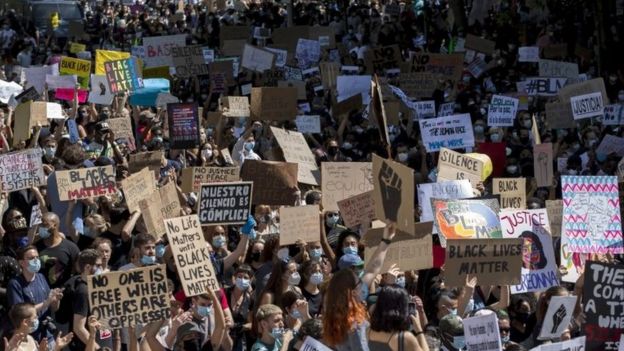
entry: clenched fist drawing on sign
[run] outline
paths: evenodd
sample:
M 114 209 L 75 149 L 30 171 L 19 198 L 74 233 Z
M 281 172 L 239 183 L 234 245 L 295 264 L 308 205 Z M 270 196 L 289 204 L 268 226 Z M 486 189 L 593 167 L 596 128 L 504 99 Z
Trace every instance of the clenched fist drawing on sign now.
M 381 170 L 378 175 L 382 197 L 382 203 L 385 215 L 388 220 L 395 222 L 397 222 L 398 212 L 401 202 L 401 191 L 402 181 L 397 173 L 384 161 L 381 166 Z

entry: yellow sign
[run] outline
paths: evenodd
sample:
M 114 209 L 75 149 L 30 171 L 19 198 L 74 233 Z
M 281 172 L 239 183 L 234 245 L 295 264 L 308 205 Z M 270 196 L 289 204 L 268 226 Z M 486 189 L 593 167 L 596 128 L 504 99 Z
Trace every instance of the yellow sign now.
M 59 73 L 62 75 L 76 75 L 81 87 L 88 89 L 89 85 L 89 81 L 91 72 L 91 62 L 87 60 L 83 60 L 64 56 L 61 60 L 59 68 Z
M 104 62 L 111 61 L 126 59 L 132 55 L 128 52 L 126 52 L 103 50 L 96 50 L 96 60 L 95 74 L 100 75 L 105 75 L 106 73 L 104 67 Z
M 78 43 L 73 43 L 73 41 L 70 45 L 70 47 L 69 52 L 75 54 L 84 51 L 86 51 L 86 45 Z

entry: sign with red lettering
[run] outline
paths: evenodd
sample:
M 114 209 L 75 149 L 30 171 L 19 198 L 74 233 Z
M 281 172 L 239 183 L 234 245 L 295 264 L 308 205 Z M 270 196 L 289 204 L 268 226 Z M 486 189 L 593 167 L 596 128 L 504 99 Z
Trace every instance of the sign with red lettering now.
M 143 44 L 145 48 L 145 56 L 143 60 L 146 67 L 169 66 L 173 66 L 172 52 L 172 48 L 186 44 L 186 34 L 181 34 L 178 35 L 147 37 L 143 38 Z
M 191 103 L 175 103 L 167 105 L 168 120 L 169 124 L 170 148 L 175 149 L 185 149 L 197 147 L 199 144 L 199 116 L 197 104 Z
M 42 163 L 42 151 L 39 149 L 27 149 L 27 150 L 5 154 L 0 157 L 0 187 L 3 192 L 11 192 L 45 184 L 46 180 L 43 172 Z
M 101 167 L 94 167 L 79 169 L 75 169 L 63 171 L 55 171 L 60 201 L 68 201 L 117 194 L 115 175 L 112 166 L 103 166 Z

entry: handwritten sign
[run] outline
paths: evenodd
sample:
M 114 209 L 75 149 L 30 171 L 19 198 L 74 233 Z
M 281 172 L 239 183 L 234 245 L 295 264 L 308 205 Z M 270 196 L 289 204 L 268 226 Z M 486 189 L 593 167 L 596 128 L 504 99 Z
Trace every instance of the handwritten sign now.
M 214 291 L 219 290 L 220 286 L 212 264 L 208 247 L 205 241 L 199 219 L 196 214 L 188 216 L 166 219 L 165 222 L 168 240 L 171 246 L 178 273 L 185 295 L 190 297 L 208 293 L 209 289 Z
M 159 190 L 154 190 L 151 194 L 146 197 L 139 200 L 137 204 L 146 227 L 147 232 L 155 238 L 160 238 L 166 231 L 161 212 L 162 202 Z
M 439 233 L 447 239 L 497 238 L 502 238 L 502 234 L 498 214 L 500 211 L 498 200 L 494 198 L 486 199 L 433 199 L 431 200 L 435 218 L 434 222 Z
M 297 183 L 298 165 L 295 163 L 268 161 L 246 160 L 241 169 L 241 179 L 244 181 L 250 181 L 254 183 L 254 189 L 252 203 L 255 204 L 280 205 L 293 205 L 296 199 Z
M 402 61 L 401 51 L 398 45 L 392 45 L 394 46 L 376 47 L 366 51 L 364 57 L 365 65 L 368 73 L 373 73 L 384 74 L 386 70 L 390 69 L 399 68 Z
M 59 193 L 59 197 L 61 201 L 68 201 L 117 194 L 116 183 L 114 172 L 112 166 L 103 166 L 60 171 L 56 171 L 57 186 Z
M 59 66 L 59 73 L 62 75 L 76 75 L 78 82 L 82 88 L 89 88 L 89 81 L 91 70 L 91 61 L 68 57 L 63 56 L 61 59 Z
M 375 205 L 375 213 L 377 218 L 384 221 L 392 221 L 397 223 L 397 229 L 410 233 L 414 233 L 414 223 L 413 219 L 414 211 L 414 195 L 415 191 L 413 169 L 396 162 L 382 158 L 373 153 L 373 197 Z
M 299 239 L 307 243 L 320 241 L 320 234 L 319 205 L 309 205 L 307 206 L 285 207 L 280 208 L 280 246 L 295 244 Z
M 104 326 L 111 329 L 119 329 L 139 325 L 144 325 L 154 321 L 161 321 L 170 318 L 170 293 L 167 287 L 166 266 L 163 264 L 144 267 L 126 271 L 118 271 L 88 276 L 87 281 L 90 312 Z
M 416 270 L 433 268 L 433 246 L 431 233 L 432 225 L 431 221 L 422 223 L 415 223 L 413 234 L 408 233 L 398 230 L 392 242 L 388 247 L 382 270 L 387 272 L 393 264 L 397 264 L 401 269 L 408 270 Z M 368 229 L 363 240 L 365 246 L 365 259 L 369 261 L 373 254 L 381 243 L 384 228 Z
M 422 135 L 422 139 L 427 152 L 438 152 L 441 148 L 456 149 L 475 146 L 474 135 L 471 119 L 469 114 L 461 114 L 452 116 L 433 118 L 431 119 L 419 120 L 420 128 Z
M 129 155 L 129 159 L 128 166 L 130 172 L 134 173 L 139 171 L 146 167 L 151 171 L 155 172 L 159 172 L 161 167 L 164 156 L 162 150 L 157 150 L 159 151 L 142 152 Z
M 522 209 L 526 209 L 526 178 L 493 178 L 493 194 L 500 194 L 501 208 Z
M 191 167 L 182 169 L 182 186 L 181 184 L 182 191 L 186 193 L 199 191 L 201 184 L 206 183 L 212 183 L 235 182 L 240 180 L 240 171 L 239 167 Z
M 368 223 L 371 223 L 375 217 L 375 208 L 371 190 L 363 193 L 346 198 L 337 202 L 338 207 L 342 218 L 345 224 L 349 228 L 355 228 L 361 225 L 365 228 L 368 227 Z
M 498 319 L 496 313 L 491 313 L 463 319 L 463 324 L 466 347 L 467 350 L 492 351 L 502 350 Z
M 519 99 L 500 95 L 493 95 L 488 108 L 488 126 L 501 126 L 499 127 L 513 126 L 519 103 Z
M 318 167 L 316 163 L 316 160 L 309 147 L 302 133 L 282 129 L 270 126 L 271 131 L 282 151 L 285 161 L 290 162 L 298 163 L 298 181 L 307 184 L 318 185 Z
M 553 148 L 551 143 L 540 144 L 534 145 L 533 150 L 534 172 L 535 177 L 538 187 L 550 187 L 553 182 Z
M 563 77 L 568 78 L 577 79 L 579 75 L 579 71 L 578 64 L 574 63 L 558 61 L 543 59 L 539 59 L 539 75 L 542 77 Z
M 605 105 L 600 92 L 596 92 L 594 93 L 577 96 L 572 97 L 570 100 L 572 111 L 573 118 L 576 120 L 598 116 L 602 116 L 604 112 Z
M 107 124 L 108 122 L 110 128 L 113 132 L 116 138 L 125 138 L 133 142 L 134 142 L 134 133 L 131 122 L 130 118 L 124 117 L 120 117 L 118 118 L 113 118 L 107 119 Z
M 146 54 L 144 60 L 146 67 L 169 66 L 173 66 L 172 54 L 173 48 L 186 43 L 186 34 L 179 34 L 181 35 L 158 36 L 143 38 L 143 46 L 144 44 Z
M 421 211 L 420 221 L 422 222 L 435 220 L 431 205 L 431 199 L 458 199 L 474 197 L 474 193 L 469 181 L 465 179 L 461 180 L 440 181 L 435 183 L 423 183 L 417 185 L 417 191 L 418 201 Z
M 447 241 L 444 275 L 445 279 L 445 285 L 449 287 L 463 287 L 468 274 L 478 277 L 479 285 L 514 285 L 520 283 L 520 274 L 522 262 L 522 239 L 485 239 L 458 240 L 452 239 Z
M 438 161 L 438 169 L 437 181 L 448 180 L 458 180 L 467 179 L 471 184 L 475 188 L 478 183 L 481 182 L 481 178 L 484 166 L 482 161 L 460 153 L 444 148 L 440 150 Z
M 42 161 L 42 151 L 39 149 L 28 149 L 26 150 L 0 155 L 0 189 L 4 192 L 8 193 L 24 189 L 28 189 L 32 187 L 37 187 L 46 183 L 46 179 L 43 172 Z
M 149 198 L 156 189 L 153 173 L 147 168 L 143 168 L 140 172 L 132 174 L 121 182 L 125 200 L 128 206 L 128 210 L 132 213 L 139 210 L 139 202 L 144 199 Z
M 373 189 L 372 170 L 372 163 L 368 162 L 323 162 L 321 165 L 321 174 L 323 197 L 321 198 L 323 209 L 327 211 L 334 211 L 338 210 L 337 202 L 356 195 L 369 191 Z
M 535 46 L 524 46 L 518 48 L 518 62 L 539 62 L 539 47 Z
M 115 94 L 115 93 L 128 91 L 129 92 L 133 92 L 143 87 L 143 82 L 140 78 L 138 64 L 135 58 L 128 58 L 128 59 L 113 61 L 108 61 L 104 63 L 105 73 L 109 86 L 110 91 Z
M 175 73 L 178 77 L 185 78 L 209 74 L 208 66 L 205 61 L 203 49 L 200 45 L 195 45 L 193 46 L 177 46 L 171 47 L 171 56 Z
M 320 116 L 318 115 L 297 115 L 295 122 L 297 126 L 297 130 L 302 133 L 320 133 L 321 129 Z
M 257 72 L 262 73 L 265 71 L 272 69 L 274 64 L 276 55 L 272 52 L 255 47 L 251 45 L 245 44 L 244 46 L 241 63 L 241 67 Z
M 249 99 L 245 96 L 229 96 L 222 99 L 223 107 L 224 108 L 223 115 L 227 117 L 249 117 L 250 115 Z
M 546 200 L 546 206 L 549 222 L 551 234 L 553 237 L 557 237 L 561 236 L 562 221 L 563 205 L 563 200 Z
M 252 186 L 253 182 L 234 182 L 230 183 L 217 183 L 201 184 L 198 206 L 198 213 L 199 219 L 202 225 L 213 225 L 238 224 L 245 223 L 248 217 L 251 213 Z

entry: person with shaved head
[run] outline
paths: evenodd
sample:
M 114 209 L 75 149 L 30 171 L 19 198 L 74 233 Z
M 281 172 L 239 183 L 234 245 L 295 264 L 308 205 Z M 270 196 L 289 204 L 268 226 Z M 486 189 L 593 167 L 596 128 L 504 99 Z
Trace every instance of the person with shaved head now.
M 71 241 L 66 239 L 65 235 L 60 231 L 60 220 L 58 215 L 53 212 L 48 212 L 42 216 L 42 222 L 39 226 L 35 239 L 37 248 L 40 253 L 42 264 L 42 272 L 47 280 L 51 288 L 62 287 L 67 280 L 71 277 L 80 251 L 76 244 Z

